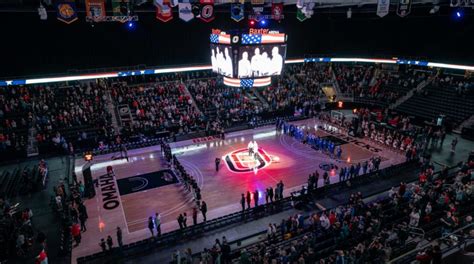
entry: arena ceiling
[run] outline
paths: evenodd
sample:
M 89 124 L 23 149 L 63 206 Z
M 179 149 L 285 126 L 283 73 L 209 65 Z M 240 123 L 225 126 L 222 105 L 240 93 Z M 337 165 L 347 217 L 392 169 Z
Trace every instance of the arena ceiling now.
M 283 0 L 284 4 L 287 6 L 295 6 L 299 2 L 304 1 L 304 3 L 314 3 L 314 9 L 323 9 L 345 7 L 356 7 L 360 8 L 370 6 L 374 6 L 377 4 L 377 0 Z M 55 1 L 53 0 L 0 0 L 0 12 L 36 12 L 40 1 L 47 7 L 52 7 Z M 474 0 L 413 0 L 411 4 L 416 5 L 449 6 L 452 1 L 471 2 L 470 6 L 474 6 Z M 155 12 L 153 5 L 151 0 L 133 0 L 135 4 L 135 12 Z M 227 5 L 233 1 L 226 0 L 215 0 L 216 12 L 230 12 Z M 76 3 L 80 11 L 83 9 L 85 1 L 83 0 L 77 0 Z M 396 5 L 397 1 L 393 0 L 391 2 L 392 6 Z M 271 5 L 271 1 L 266 0 L 266 4 Z M 294 12 L 294 9 L 284 11 Z M 250 8 L 250 0 L 248 5 L 247 8 Z M 53 9 L 48 11 L 54 11 Z

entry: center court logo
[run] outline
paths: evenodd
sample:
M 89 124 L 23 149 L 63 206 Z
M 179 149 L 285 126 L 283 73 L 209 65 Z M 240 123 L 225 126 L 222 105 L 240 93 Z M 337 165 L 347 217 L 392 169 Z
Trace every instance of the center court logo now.
M 254 172 L 258 170 L 262 169 L 268 166 L 272 163 L 272 157 L 266 153 L 263 149 L 259 148 L 257 153 L 254 155 L 249 155 L 249 152 L 247 148 L 237 150 L 233 151 L 225 155 L 223 158 L 229 170 L 236 173 Z

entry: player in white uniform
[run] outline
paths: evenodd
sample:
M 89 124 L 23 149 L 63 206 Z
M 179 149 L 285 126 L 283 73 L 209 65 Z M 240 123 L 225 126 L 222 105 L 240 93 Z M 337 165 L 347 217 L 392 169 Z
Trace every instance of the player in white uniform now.
M 249 156 L 252 156 L 253 149 L 254 147 L 253 148 L 253 143 L 251 140 L 248 145 L 248 150 Z
M 257 159 L 258 151 L 258 145 L 256 141 L 254 141 L 253 144 L 253 153 L 255 161 Z

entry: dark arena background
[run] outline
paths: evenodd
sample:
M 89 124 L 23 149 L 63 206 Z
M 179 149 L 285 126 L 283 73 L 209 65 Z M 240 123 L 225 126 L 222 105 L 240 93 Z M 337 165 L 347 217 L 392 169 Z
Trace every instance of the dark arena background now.
M 0 2 L 1 61 L 0 74 L 0 263 L 244 263 L 305 263 L 473 263 L 474 133 L 474 2 L 459 0 L 299 0 L 295 1 L 67 0 L 6 0 Z

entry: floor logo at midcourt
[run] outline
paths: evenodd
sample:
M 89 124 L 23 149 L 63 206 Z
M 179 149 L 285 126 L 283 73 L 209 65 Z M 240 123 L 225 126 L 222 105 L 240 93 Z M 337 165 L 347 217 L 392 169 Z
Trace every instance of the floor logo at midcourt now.
M 265 152 L 262 148 L 259 148 L 257 153 L 254 154 L 249 152 L 247 148 L 242 148 L 244 149 L 239 149 L 226 154 L 223 158 L 224 161 L 230 171 L 237 173 L 255 172 L 268 166 L 274 161 L 278 159 L 277 157 L 272 157 Z

